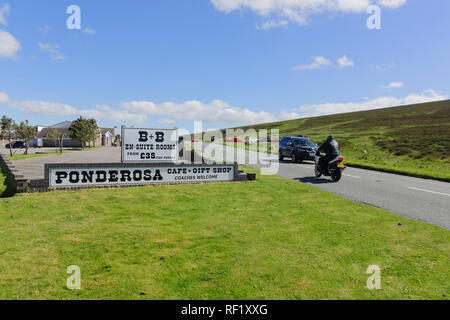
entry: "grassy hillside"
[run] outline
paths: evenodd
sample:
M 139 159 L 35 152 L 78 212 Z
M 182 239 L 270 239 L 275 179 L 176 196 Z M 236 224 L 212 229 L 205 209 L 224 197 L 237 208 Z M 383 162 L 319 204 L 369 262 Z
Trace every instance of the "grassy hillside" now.
M 342 114 L 302 119 L 250 126 L 244 129 L 280 129 L 280 136 L 304 134 L 319 144 L 327 135 L 333 134 L 339 142 L 343 153 L 348 163 L 356 165 L 367 166 L 390 171 L 407 173 L 419 176 L 437 178 L 450 181 L 450 100 L 437 102 Z
M 448 299 L 450 292 L 448 280 L 449 231 L 424 223 L 402 218 L 382 210 L 350 201 L 295 181 L 274 176 L 258 176 L 256 182 L 148 187 L 124 189 L 106 189 L 38 194 L 23 194 L 0 200 L 0 299 L 419 299 Z M 76 265 L 81 268 L 81 291 L 71 291 L 66 288 L 67 266 Z M 381 267 L 381 290 L 368 290 L 366 269 L 373 264 Z

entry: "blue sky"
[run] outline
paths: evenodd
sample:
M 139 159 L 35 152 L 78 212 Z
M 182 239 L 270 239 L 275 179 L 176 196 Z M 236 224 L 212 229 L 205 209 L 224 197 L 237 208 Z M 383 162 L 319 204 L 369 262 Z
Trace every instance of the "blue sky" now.
M 450 0 L 318 0 L 314 2 L 303 0 L 189 0 L 115 1 L 91 0 L 6 0 L 0 0 L 0 112 L 17 120 L 29 119 L 32 123 L 47 125 L 61 121 L 74 119 L 80 115 L 96 118 L 102 126 L 129 125 L 152 127 L 178 127 L 192 129 L 194 120 L 202 120 L 206 128 L 221 128 L 248 124 L 446 99 L 450 93 Z M 70 30 L 66 27 L 67 9 L 72 4 L 81 8 L 81 30 Z M 366 22 L 370 15 L 366 12 L 367 6 L 376 4 L 381 10 L 381 30 L 368 30 Z

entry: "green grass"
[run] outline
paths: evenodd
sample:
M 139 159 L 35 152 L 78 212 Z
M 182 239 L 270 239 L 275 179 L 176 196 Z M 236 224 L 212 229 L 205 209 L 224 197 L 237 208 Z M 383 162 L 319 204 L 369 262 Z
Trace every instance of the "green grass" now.
M 0 168 L 0 206 L 1 204 L 1 198 L 4 198 L 12 196 L 14 193 L 14 192 L 10 179 L 6 177 L 6 173 L 4 169 L 3 171 L 3 168 Z
M 32 154 L 27 154 L 29 155 L 21 154 L 14 154 L 12 157 L 8 154 L 7 156 L 11 161 L 24 160 L 41 157 L 53 155 L 61 155 L 61 153 L 59 152 L 44 152 L 46 153 Z
M 424 223 L 402 218 L 382 210 L 349 201 L 298 182 L 274 176 L 258 176 L 256 182 L 167 186 L 120 189 L 106 189 L 17 195 L 0 201 L 0 299 L 423 299 L 448 299 L 450 292 L 448 272 L 450 247 L 449 231 Z M 66 267 L 78 264 L 82 274 L 82 291 L 71 291 L 65 288 L 67 276 Z M 381 266 L 381 291 L 365 289 L 367 278 L 366 269 L 373 264 Z
M 329 134 L 333 134 L 341 146 L 341 151 L 349 165 L 353 165 L 428 178 L 432 178 L 450 181 L 450 100 L 437 102 L 367 111 L 350 113 L 256 125 L 246 127 L 242 129 L 279 129 L 282 136 L 305 134 L 319 145 Z M 257 147 L 249 146 L 252 150 Z
M 3 169 L 2 172 L 0 174 L 0 197 L 2 197 L 4 195 L 8 188 L 8 184 L 6 176 L 3 173 Z

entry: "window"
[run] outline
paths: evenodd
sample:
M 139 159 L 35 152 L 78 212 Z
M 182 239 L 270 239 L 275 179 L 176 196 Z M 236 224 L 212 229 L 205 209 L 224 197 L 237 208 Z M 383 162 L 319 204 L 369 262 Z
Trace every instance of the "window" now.
M 317 147 L 317 145 L 312 141 L 308 139 L 305 140 L 307 146 L 310 147 Z
M 306 145 L 306 141 L 302 139 L 294 139 L 294 145 L 297 147 L 305 147 Z
M 294 145 L 297 147 L 308 147 L 313 148 L 317 146 L 311 141 L 312 140 L 307 139 L 294 139 Z

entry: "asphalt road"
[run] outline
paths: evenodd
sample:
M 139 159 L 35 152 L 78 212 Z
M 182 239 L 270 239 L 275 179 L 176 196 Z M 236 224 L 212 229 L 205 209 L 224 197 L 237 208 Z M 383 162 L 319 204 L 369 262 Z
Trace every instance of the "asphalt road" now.
M 263 153 L 250 152 L 230 147 L 224 147 L 228 150 L 235 151 L 239 163 L 254 168 L 260 169 L 271 165 L 276 168 L 278 163 L 279 167 L 276 174 L 282 177 L 294 179 L 321 189 L 358 202 L 381 208 L 405 217 L 429 223 L 450 230 L 450 183 L 435 181 L 367 170 L 354 168 L 346 168 L 341 182 L 333 183 L 329 177 L 314 178 L 314 162 L 306 162 L 299 164 L 292 163 L 288 160 L 279 163 L 277 156 L 270 155 Z M 225 159 L 220 150 L 221 146 L 215 145 L 214 159 Z M 257 164 L 249 164 L 249 158 L 257 154 L 260 158 Z
M 64 155 L 51 155 L 15 161 L 13 163 L 16 169 L 27 179 L 44 179 L 44 168 L 46 163 L 115 163 L 121 161 L 121 148 L 109 147 L 102 148 L 84 151 L 65 150 Z M 36 152 L 54 152 L 55 148 L 44 148 L 40 149 L 30 149 L 31 153 Z M 4 149 L 0 149 L 0 152 L 7 154 L 8 150 Z M 23 154 L 24 150 L 16 150 L 17 154 Z

